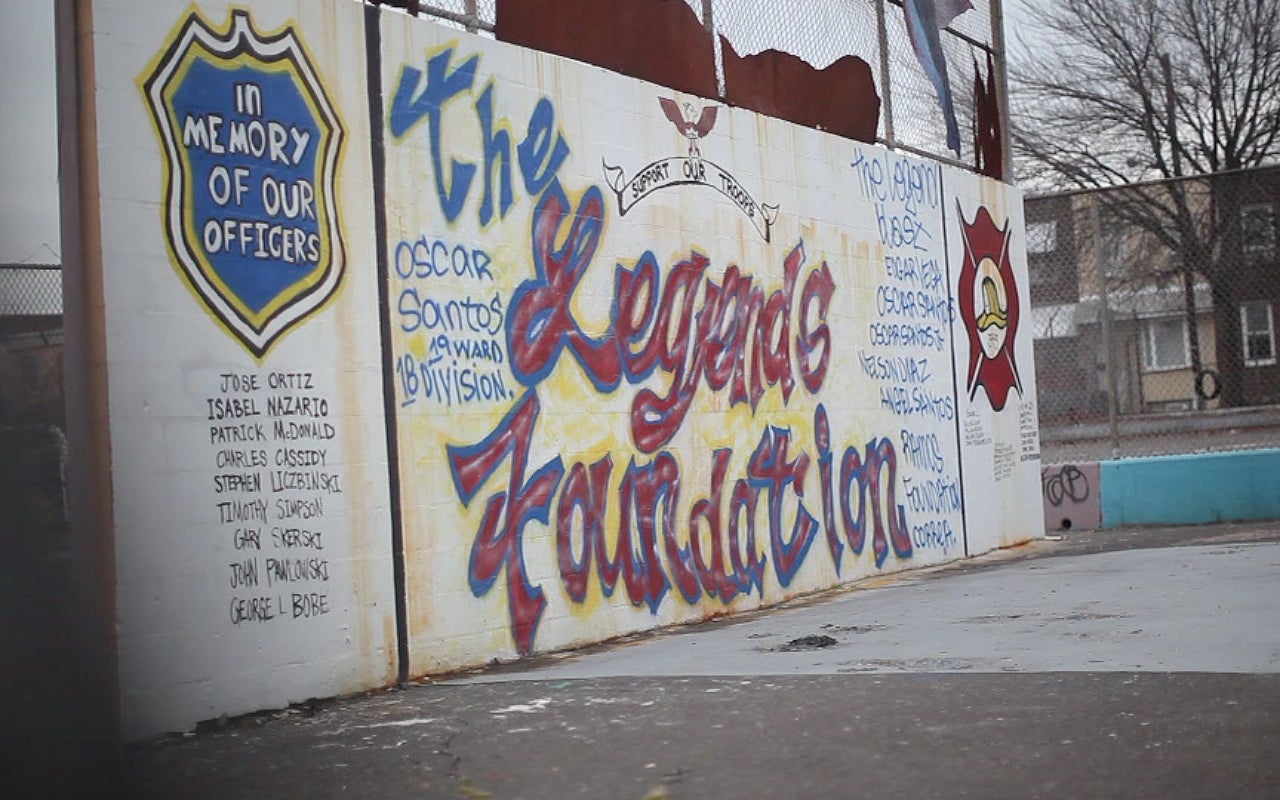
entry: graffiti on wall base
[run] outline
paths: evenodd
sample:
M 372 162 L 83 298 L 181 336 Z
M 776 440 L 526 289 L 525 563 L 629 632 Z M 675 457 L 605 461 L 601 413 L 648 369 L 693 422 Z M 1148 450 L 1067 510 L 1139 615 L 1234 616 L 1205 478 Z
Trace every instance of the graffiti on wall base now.
M 1045 530 L 1090 529 L 1101 528 L 1100 475 L 1098 462 L 1043 467 L 1041 473 L 1041 486 L 1044 502 Z

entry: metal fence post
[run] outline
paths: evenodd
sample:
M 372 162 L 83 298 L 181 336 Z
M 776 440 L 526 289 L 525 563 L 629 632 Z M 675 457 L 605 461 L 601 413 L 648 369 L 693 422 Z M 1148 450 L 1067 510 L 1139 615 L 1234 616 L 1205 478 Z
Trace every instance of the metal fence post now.
M 1112 337 L 1112 323 L 1108 292 L 1107 264 L 1104 259 L 1104 252 L 1098 198 L 1092 198 L 1090 203 L 1095 265 L 1098 277 L 1100 310 L 1099 317 L 1101 328 L 1107 400 L 1109 435 L 1112 457 L 1117 457 L 1119 453 L 1118 415 L 1116 405 L 1117 392 Z
M 877 31 L 879 51 L 879 57 L 883 100 L 882 104 L 885 133 L 885 142 L 887 146 L 892 147 L 896 146 L 894 129 L 890 71 L 890 62 L 888 46 L 887 25 L 884 5 L 886 0 L 876 0 Z
M 1005 180 L 1010 183 L 1014 183 L 1011 131 L 1012 127 L 1008 102 L 1008 77 L 1006 63 L 1006 49 L 1003 25 L 1003 0 L 991 0 L 990 13 L 991 13 L 993 65 L 997 75 L 997 97 L 998 111 L 1001 116 L 1002 123 L 1001 127 L 1002 169 Z
M 715 29 L 714 0 L 701 0 L 701 20 L 705 29 L 712 40 L 712 47 L 719 99 L 724 100 L 727 95 L 727 89 L 724 72 L 722 45 Z

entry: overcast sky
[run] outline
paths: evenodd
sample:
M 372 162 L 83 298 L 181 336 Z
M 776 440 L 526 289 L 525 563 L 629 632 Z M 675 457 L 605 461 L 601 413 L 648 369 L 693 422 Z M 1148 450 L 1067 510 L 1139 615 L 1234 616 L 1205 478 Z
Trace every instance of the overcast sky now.
M 1035 43 L 1038 36 L 1026 9 L 1041 6 L 1046 0 L 1004 0 L 1004 23 L 1007 47 L 1010 51 L 1008 55 L 1009 60 L 1015 60 L 1019 55 L 1019 36 L 1030 42 Z
M 0 262 L 58 262 L 60 249 L 58 215 L 53 4 L 52 0 L 0 0 L 0 108 L 4 111 L 0 123 Z M 1006 34 L 1012 46 L 1015 31 L 1026 32 L 1024 7 L 1043 0 L 1005 0 Z
M 22 261 L 58 263 L 59 246 L 54 58 L 53 4 L 50 0 L 0 0 L 0 110 L 0 227 L 0 263 Z

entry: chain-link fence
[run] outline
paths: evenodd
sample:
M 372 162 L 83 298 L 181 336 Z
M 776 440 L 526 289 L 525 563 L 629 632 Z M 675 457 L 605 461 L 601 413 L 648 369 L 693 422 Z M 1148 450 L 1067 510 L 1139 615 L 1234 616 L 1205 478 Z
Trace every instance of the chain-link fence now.
M 1026 201 L 1027 237 L 1043 458 L 1047 464 L 1139 456 L 1280 446 L 1280 367 L 1277 363 L 1276 315 L 1280 313 L 1280 257 L 1276 243 L 1280 226 L 1280 166 L 1129 186 L 1109 190 L 1028 197 Z
M 1004 63 L 999 0 L 946 0 L 942 2 L 885 0 L 684 0 L 712 34 L 720 96 L 727 96 L 721 35 L 740 57 L 773 49 L 796 56 L 820 70 L 849 54 L 870 65 L 882 106 L 876 138 L 884 144 L 971 168 L 975 168 L 975 78 L 998 88 L 999 108 L 1004 109 L 1002 75 L 989 73 L 1003 70 Z M 431 18 L 446 25 L 487 35 L 494 33 L 500 0 L 365 0 Z M 914 36 L 908 33 L 909 19 L 921 21 Z M 636 3 L 658 3 L 672 0 L 631 0 Z M 948 142 L 948 128 L 959 134 Z M 928 26 L 938 27 L 936 41 Z
M 497 0 L 367 0 L 372 4 L 401 9 L 412 15 L 430 17 L 441 24 L 472 32 L 481 32 L 492 34 L 495 26 Z
M 62 275 L 60 266 L 47 264 L 0 264 L 0 427 L 33 423 L 56 423 L 62 419 Z
M 61 317 L 62 311 L 61 266 L 54 264 L 0 264 L 0 327 L 4 327 L 2 318 Z

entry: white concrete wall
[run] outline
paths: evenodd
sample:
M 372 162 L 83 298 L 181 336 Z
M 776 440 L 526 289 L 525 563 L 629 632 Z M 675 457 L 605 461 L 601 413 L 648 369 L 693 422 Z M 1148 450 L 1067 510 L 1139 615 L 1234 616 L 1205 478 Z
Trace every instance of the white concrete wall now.
M 381 15 L 385 193 L 375 194 L 361 5 L 343 0 L 320 2 L 254 2 L 242 22 L 261 36 L 248 55 L 184 55 L 187 14 L 196 13 L 215 39 L 234 26 L 228 5 L 95 3 L 98 124 L 122 694 L 129 736 L 186 727 L 201 719 L 386 684 L 396 678 L 395 592 L 406 596 L 410 674 L 427 674 L 757 607 L 874 574 L 950 560 L 1039 535 L 1041 515 L 1030 329 L 1010 312 L 1010 292 L 1029 310 L 1020 194 L 994 181 L 387 11 Z M 207 253 L 225 245 L 225 218 L 280 222 L 269 212 L 209 175 L 241 166 L 250 197 L 266 178 L 309 176 L 316 218 L 288 221 L 308 238 L 296 283 L 271 281 L 288 267 L 250 243 L 246 256 Z M 182 126 L 210 115 L 293 124 L 277 161 L 216 151 Z M 277 395 L 323 398 L 322 438 L 301 445 L 276 439 Z M 324 490 L 271 489 L 276 458 L 293 446 L 323 454 Z M 989 295 L 1001 327 L 970 391 L 971 337 Z M 319 91 L 289 89 L 308 82 L 251 52 L 296 40 Z M 324 574 L 267 586 L 267 558 L 323 559 Z M 277 546 L 270 533 L 291 526 L 321 531 L 324 550 Z M 321 500 L 324 514 L 302 526 L 280 518 L 278 500 Z M 380 309 L 374 210 L 385 202 L 386 308 Z M 262 422 L 266 441 L 223 444 L 215 427 Z M 267 501 L 263 519 L 227 522 L 219 503 Z M 326 614 L 294 619 L 292 593 L 325 595 Z M 392 522 L 404 530 L 405 586 L 393 587 Z M 342 131 L 340 141 L 298 118 L 328 105 Z M 267 385 L 278 372 L 309 374 L 313 389 L 278 391 Z M 703 124 L 694 149 L 663 107 Z M 251 597 L 272 598 L 270 620 L 244 621 Z M 391 369 L 383 370 L 379 313 L 389 320 Z M 1012 352 L 1020 385 L 992 366 Z M 258 80 L 265 109 L 234 87 Z M 966 286 L 977 304 L 967 318 L 954 298 Z M 966 236 L 981 245 L 966 273 Z M 981 207 L 995 226 L 971 232 Z M 165 79 L 206 91 L 156 89 Z M 245 585 L 245 562 L 257 566 L 257 585 Z M 387 467 L 389 429 L 400 459 Z M 209 420 L 228 409 L 255 417 Z M 260 529 L 259 548 L 237 530 Z M 384 418 L 384 380 L 395 414 Z M 402 503 L 391 509 L 393 473 Z
M 954 364 L 956 379 L 965 493 L 965 520 L 970 555 L 1012 545 L 1032 537 L 1031 520 L 1044 514 L 1040 481 L 1040 450 L 1023 206 L 1020 193 L 998 183 L 948 167 L 944 178 L 948 191 L 947 253 L 957 310 L 966 288 L 973 297 L 973 317 L 981 318 L 984 305 L 983 278 L 991 278 L 1007 317 L 1007 328 L 993 327 L 982 334 L 958 312 Z M 981 343 L 990 333 L 999 345 Z M 967 270 L 972 277 L 968 284 L 961 282 Z M 1004 299 L 1016 295 L 1016 304 Z
M 119 667 L 125 734 L 135 736 L 188 727 L 200 720 L 367 688 L 395 680 L 396 654 L 385 436 L 382 409 L 373 215 L 360 7 L 344 0 L 255 4 L 251 19 L 259 32 L 293 24 L 300 32 L 347 137 L 336 175 L 341 281 L 327 304 L 275 342 L 261 360 L 220 322 L 181 275 L 165 226 L 166 160 L 140 83 L 153 73 L 187 15 L 187 4 L 95 3 L 95 55 L 102 236 L 116 554 Z M 231 19 L 227 5 L 197 9 L 209 25 L 225 32 Z M 312 415 L 284 416 L 283 398 L 312 400 Z M 255 193 L 271 166 L 256 158 L 245 183 Z M 324 463 L 300 468 L 280 465 L 299 450 Z M 274 490 L 272 478 L 297 483 L 297 472 L 318 488 Z M 221 95 L 208 98 L 209 108 L 225 111 L 235 101 Z M 295 422 L 317 427 L 294 440 L 278 434 L 292 435 Z M 222 216 L 253 216 L 232 200 Z M 273 117 L 272 93 L 264 90 L 263 119 Z M 275 563 L 287 563 L 286 581 L 271 570 Z M 272 388 L 284 373 L 294 388 Z M 259 259 L 261 270 L 278 269 L 276 262 Z M 226 482 L 248 475 L 245 488 Z M 261 441 L 236 441 L 245 432 Z
M 995 182 L 723 105 L 691 158 L 689 142 L 662 110 L 669 100 L 691 121 L 718 104 L 559 58 L 457 33 L 397 15 L 384 15 L 382 81 L 390 128 L 386 146 L 391 287 L 408 583 L 411 673 L 418 674 L 608 638 L 628 632 L 751 608 L 875 573 L 940 562 L 1029 538 L 1039 531 L 1038 451 L 1030 334 L 1025 325 L 1007 338 L 1023 378 L 998 413 L 980 388 L 971 400 L 965 388 L 969 339 L 950 299 L 963 258 L 959 218 L 985 206 L 1008 235 L 1010 284 L 1028 309 L 1020 194 Z M 786 335 L 777 380 L 753 377 L 754 344 L 743 353 L 743 396 L 705 374 L 712 349 L 735 322 L 775 344 Z M 772 329 L 757 315 L 716 303 L 729 269 L 784 305 Z M 654 264 L 659 308 L 672 312 L 668 329 L 627 304 L 624 282 Z M 880 454 L 877 510 L 867 489 L 862 552 L 852 549 L 861 508 L 856 479 L 870 452 Z M 675 383 L 689 405 L 665 432 L 644 423 L 648 399 L 669 396 Z M 666 337 L 675 355 L 649 372 L 627 371 L 627 357 Z M 527 185 L 519 153 L 522 142 L 545 145 L 542 159 L 530 159 L 535 186 Z M 454 383 L 488 375 L 501 390 L 489 398 Z M 717 533 L 695 508 L 719 489 Z M 571 280 L 552 264 L 564 248 L 582 258 Z M 730 513 L 730 497 L 737 486 L 757 503 L 754 512 Z M 449 303 L 484 305 L 472 320 L 448 320 Z M 632 578 L 613 564 L 630 529 Z M 623 484 L 629 471 L 653 484 L 647 497 Z M 735 515 L 741 531 L 736 569 L 728 530 Z M 455 262 L 455 252 L 485 264 L 483 274 Z M 548 158 L 552 136 L 567 149 L 562 162 Z M 493 141 L 499 128 L 509 137 L 510 160 Z M 557 196 L 579 220 L 555 218 Z M 479 341 L 487 348 L 479 358 L 457 349 Z M 784 267 L 790 253 L 798 257 L 790 285 Z M 820 413 L 830 436 L 819 442 Z M 895 546 L 892 522 L 905 522 Z M 496 202 L 506 184 L 511 205 Z M 961 508 L 981 508 L 967 521 Z

